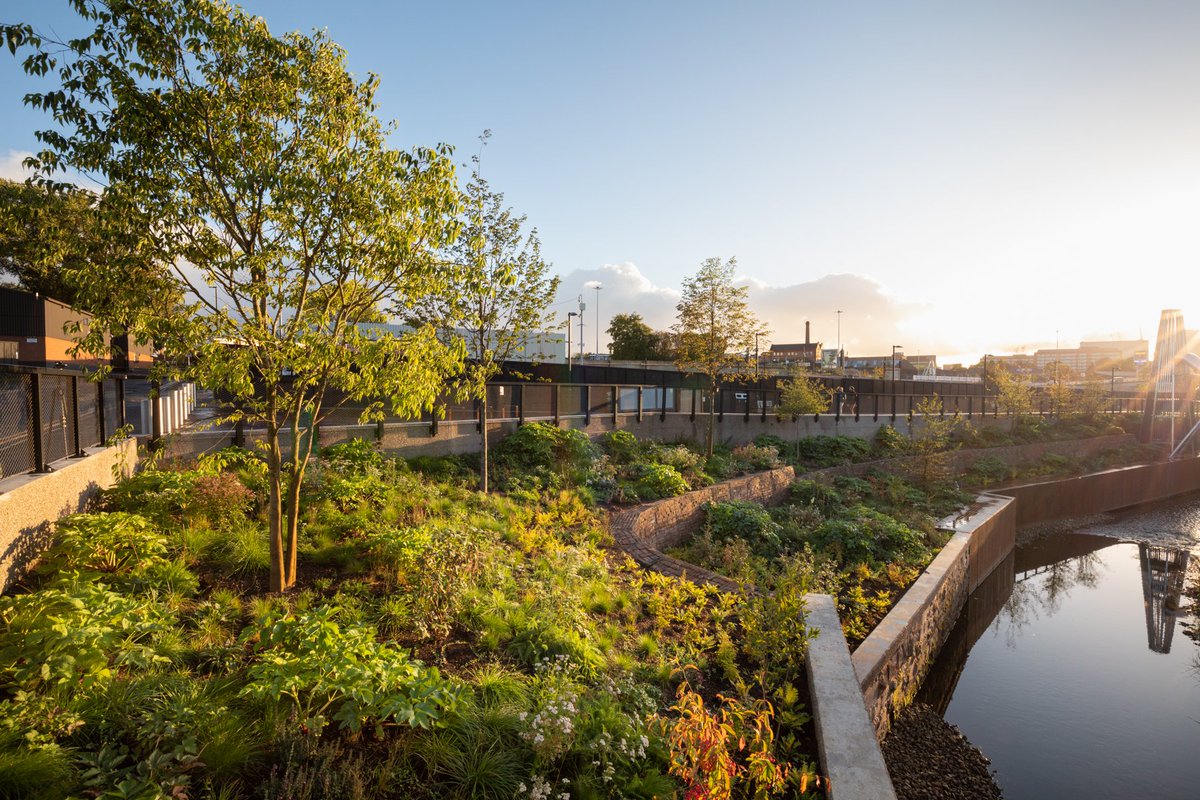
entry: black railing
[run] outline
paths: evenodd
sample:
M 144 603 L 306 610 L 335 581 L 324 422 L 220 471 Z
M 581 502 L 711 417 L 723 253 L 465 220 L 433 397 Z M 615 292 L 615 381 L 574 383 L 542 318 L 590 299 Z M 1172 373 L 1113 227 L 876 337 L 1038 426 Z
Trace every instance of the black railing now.
M 112 375 L 102 381 L 90 381 L 82 371 L 0 364 L 0 478 L 31 472 L 49 472 L 52 463 L 64 458 L 83 456 L 86 448 L 102 444 L 125 424 L 124 376 Z
M 620 415 L 638 415 L 639 419 L 684 414 L 694 418 L 708 414 L 711 401 L 720 419 L 762 419 L 779 415 L 782 391 L 775 387 L 723 386 L 712 401 L 706 390 L 671 385 L 520 382 L 502 381 L 488 384 L 486 399 L 488 420 L 554 420 L 566 418 L 615 418 Z M 920 394 L 898 381 L 896 388 L 881 385 L 882 392 L 831 391 L 826 407 L 813 416 L 831 416 L 838 420 L 894 421 L 920 413 L 921 402 L 936 393 Z M 940 395 L 940 415 L 970 419 L 1012 416 L 994 394 Z M 388 418 L 386 422 L 428 423 L 436 428 L 439 419 L 448 422 L 479 421 L 482 401 L 475 399 L 463 400 L 445 397 L 438 403 L 439 413 L 423 415 L 419 420 Z M 349 402 L 324 419 L 324 426 L 357 425 L 363 406 Z M 1108 414 L 1142 412 L 1145 398 L 1110 396 L 1103 407 Z M 1032 414 L 1052 417 L 1056 412 L 1048 399 L 1036 397 Z

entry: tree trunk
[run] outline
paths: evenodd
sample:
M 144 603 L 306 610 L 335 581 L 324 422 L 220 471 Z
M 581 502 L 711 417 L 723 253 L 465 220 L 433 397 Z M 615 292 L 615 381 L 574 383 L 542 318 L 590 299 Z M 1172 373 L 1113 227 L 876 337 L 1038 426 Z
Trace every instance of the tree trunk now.
M 282 461 L 280 445 L 280 435 L 278 425 L 272 421 L 267 426 L 267 457 L 269 473 L 269 490 L 268 513 L 271 559 L 269 585 L 269 592 L 282 592 L 288 588 L 284 555 L 281 471 L 282 473 Z
M 285 588 L 290 588 L 296 584 L 298 576 L 297 564 L 298 554 L 298 520 L 300 508 L 300 495 L 304 472 L 304 463 L 295 463 L 288 487 L 286 513 L 286 526 L 287 544 L 284 577 Z
M 480 422 L 481 448 L 480 471 L 480 492 L 488 494 L 489 471 L 488 467 L 489 457 L 487 401 L 486 384 L 485 386 L 484 395 L 480 405 L 480 412 L 479 416 Z
M 713 456 L 714 448 L 714 443 L 716 412 L 716 393 L 715 386 L 710 386 L 709 392 L 710 402 L 709 416 L 706 439 L 706 454 L 709 459 Z

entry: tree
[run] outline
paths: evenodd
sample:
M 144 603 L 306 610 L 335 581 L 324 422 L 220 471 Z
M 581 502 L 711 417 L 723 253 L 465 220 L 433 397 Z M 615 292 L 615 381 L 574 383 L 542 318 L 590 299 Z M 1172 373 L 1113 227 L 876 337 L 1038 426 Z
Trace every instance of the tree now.
M 809 377 L 797 369 L 791 378 L 781 384 L 779 411 L 784 414 L 790 415 L 807 423 L 807 417 L 828 410 L 831 397 L 830 389 L 822 382 Z M 798 424 L 797 433 L 797 444 L 799 445 L 800 429 Z
M 552 321 L 546 310 L 559 288 L 560 278 L 548 276 L 549 264 L 542 259 L 536 228 L 524 234 L 525 216 L 517 216 L 503 205 L 503 194 L 494 192 L 480 174 L 476 155 L 476 168 L 464 192 L 462 233 L 447 253 L 455 276 L 452 293 L 431 296 L 417 306 L 421 316 L 441 317 L 459 329 L 466 342 L 469 360 L 457 383 L 461 394 L 480 400 L 481 460 L 480 491 L 488 492 L 489 459 L 487 383 Z M 480 138 L 486 143 L 488 131 Z
M 717 391 L 723 383 L 744 378 L 752 374 L 751 350 L 755 331 L 762 332 L 762 325 L 747 306 L 748 287 L 732 285 L 736 261 L 731 258 L 723 264 L 719 258 L 710 258 L 703 263 L 698 273 L 683 283 L 681 299 L 677 305 L 678 319 L 672 328 L 676 341 L 675 363 L 683 371 L 697 373 L 705 377 L 709 411 L 706 439 L 706 454 L 711 457 L 714 445 L 716 402 Z
M 1033 389 L 1029 381 L 1022 375 L 1009 369 L 1002 365 L 997 365 L 990 374 L 990 378 L 994 383 L 997 394 L 997 402 L 1004 411 L 1014 418 L 1012 427 L 1015 427 L 1020 419 L 1032 413 L 1034 408 L 1034 399 Z
M 40 186 L 0 180 L 0 274 L 10 275 L 22 288 L 76 307 L 75 290 L 63 280 L 64 273 L 78 268 L 78 262 L 89 260 L 96 245 L 95 217 L 89 195 L 79 192 L 69 194 L 57 193 Z
M 270 475 L 268 511 L 271 552 L 270 588 L 279 592 L 296 583 L 300 489 L 312 449 L 304 430 L 331 412 L 326 393 L 369 402 L 366 416 L 381 414 L 383 394 L 394 412 L 412 415 L 431 407 L 446 378 L 461 367 L 462 344 L 440 342 L 431 324 L 399 337 L 360 329 L 386 301 L 398 312 L 443 286 L 444 277 L 432 252 L 453 238 L 458 197 L 452 165 L 444 149 L 398 152 L 386 147 L 387 131 L 373 115 L 376 77 L 357 82 L 346 70 L 344 51 L 321 34 L 272 36 L 263 21 L 220 2 L 205 0 L 79 0 L 74 7 L 95 32 L 73 42 L 60 42 L 20 24 L 0 28 L 0 43 L 31 50 L 23 65 L 31 75 L 57 75 L 62 87 L 26 97 L 27 102 L 50 113 L 58 127 L 38 134 L 44 148 L 32 161 L 46 187 L 58 170 L 69 169 L 91 176 L 104 186 L 95 206 L 107 241 L 120 243 L 120 259 L 142 267 L 135 274 L 86 261 L 66 270 L 84 298 L 110 297 L 87 338 L 98 338 L 105 323 L 124 323 L 139 342 L 153 340 L 169 357 L 156 363 L 157 375 L 196 381 L 236 399 L 234 416 L 265 425 L 265 453 Z M 182 314 L 165 314 L 153 301 L 164 285 L 187 298 Z M 283 434 L 290 430 L 290 454 L 285 456 Z
M 639 313 L 616 314 L 610 322 L 610 326 L 606 332 L 611 337 L 610 354 L 614 360 L 669 360 L 671 351 L 669 334 L 652 330 L 643 320 Z
M 914 478 L 927 486 L 947 477 L 947 466 L 954 433 L 962 421 L 957 414 L 946 415 L 943 402 L 937 394 L 922 398 L 914 408 L 910 426 L 911 448 L 914 466 Z

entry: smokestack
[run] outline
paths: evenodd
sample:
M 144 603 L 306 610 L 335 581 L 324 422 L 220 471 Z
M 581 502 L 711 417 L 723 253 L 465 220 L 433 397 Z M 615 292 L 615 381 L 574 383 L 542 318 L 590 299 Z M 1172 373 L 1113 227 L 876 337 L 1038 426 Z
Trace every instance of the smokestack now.
M 810 344 L 810 321 L 806 320 L 805 327 L 805 345 Z

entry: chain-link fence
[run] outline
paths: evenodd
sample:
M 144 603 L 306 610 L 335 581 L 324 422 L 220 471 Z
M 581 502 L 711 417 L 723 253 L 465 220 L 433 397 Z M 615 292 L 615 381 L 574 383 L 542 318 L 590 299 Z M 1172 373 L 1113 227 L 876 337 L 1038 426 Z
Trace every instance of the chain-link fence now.
M 92 382 L 80 374 L 62 370 L 0 365 L 0 478 L 47 469 L 52 462 L 72 456 L 82 455 L 85 449 L 101 444 L 124 423 L 122 378 L 110 378 L 102 382 Z
M 0 373 L 0 478 L 31 471 L 36 467 L 32 432 L 32 405 L 31 376 L 22 374 L 10 373 Z

